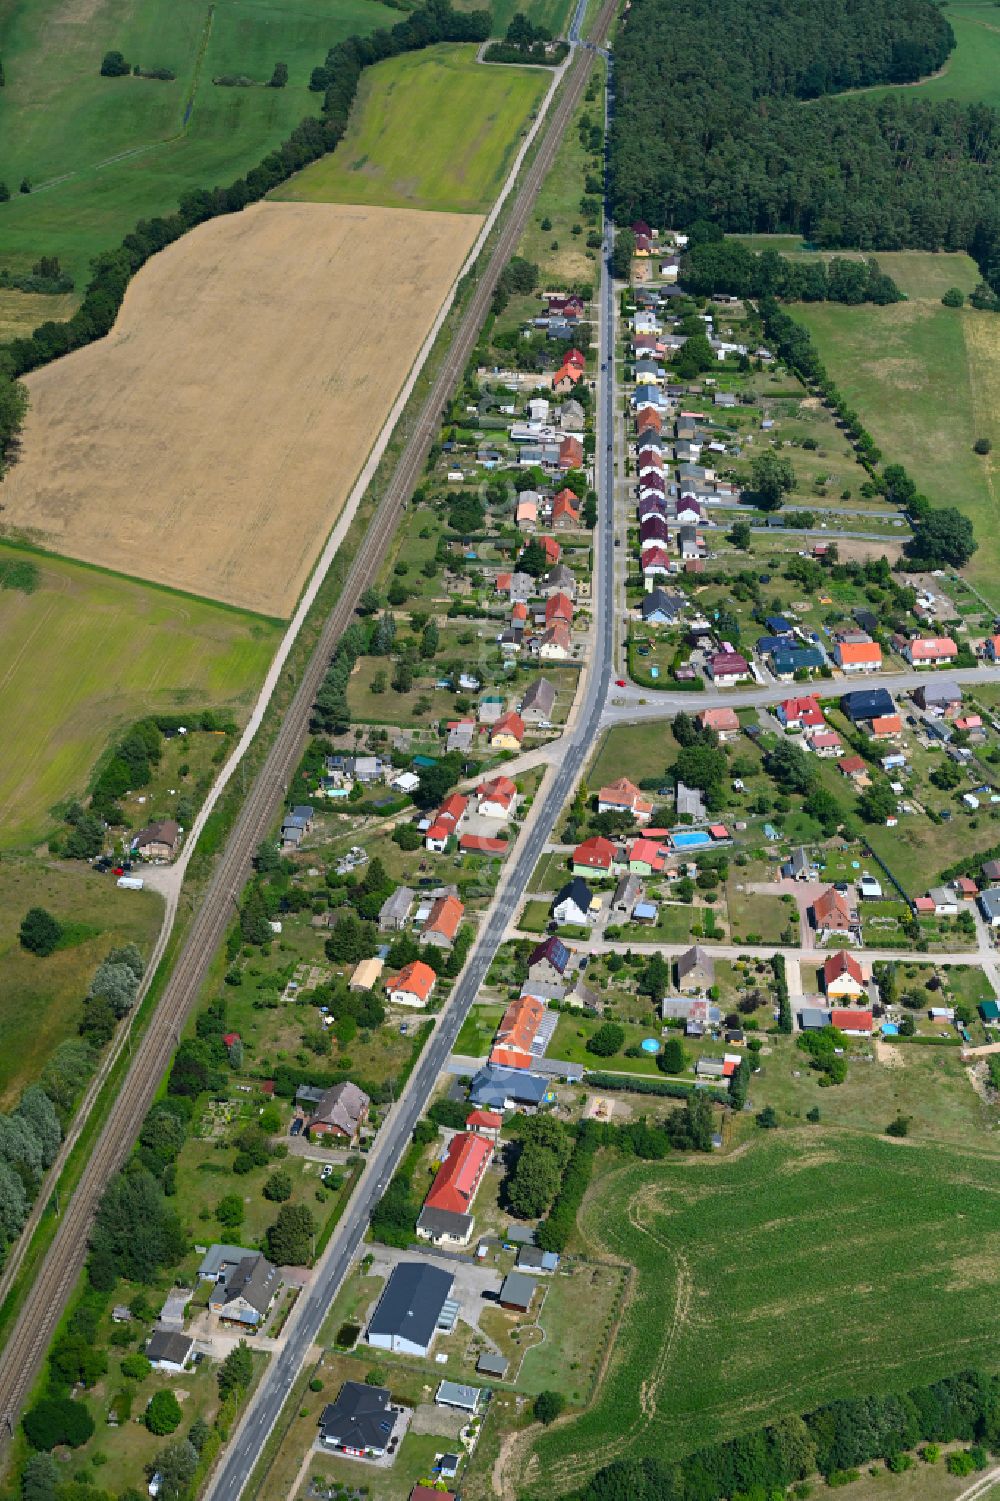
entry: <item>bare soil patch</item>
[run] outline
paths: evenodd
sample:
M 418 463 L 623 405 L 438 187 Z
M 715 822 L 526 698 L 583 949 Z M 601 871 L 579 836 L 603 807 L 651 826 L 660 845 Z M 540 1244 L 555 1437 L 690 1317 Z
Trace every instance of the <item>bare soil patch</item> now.
M 73 557 L 270 615 L 289 615 L 480 226 L 478 216 L 327 204 L 263 203 L 205 224 L 151 260 L 131 285 L 110 336 L 28 377 L 32 405 L 24 432 L 23 457 L 3 484 L 4 527 Z

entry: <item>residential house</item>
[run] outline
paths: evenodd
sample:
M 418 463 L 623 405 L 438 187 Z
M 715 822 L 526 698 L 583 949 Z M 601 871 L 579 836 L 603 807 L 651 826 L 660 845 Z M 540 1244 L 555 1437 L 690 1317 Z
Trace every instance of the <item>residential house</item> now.
M 591 893 L 583 877 L 574 876 L 559 892 L 554 899 L 552 908 L 553 916 L 559 924 L 587 925 L 591 920 L 590 906 L 591 902 Z
M 521 703 L 520 713 L 524 723 L 536 725 L 551 722 L 556 695 L 555 685 L 549 680 L 541 677 L 534 680 L 527 688 Z
M 524 722 L 518 713 L 512 711 L 502 715 L 492 726 L 489 733 L 490 745 L 498 749 L 519 751 L 525 735 Z
M 1000 860 L 993 859 L 983 863 L 981 869 L 981 873 L 984 880 L 990 883 L 1000 883 Z
M 607 839 L 602 836 L 592 836 L 577 846 L 571 858 L 571 863 L 573 874 L 592 878 L 610 875 L 616 859 L 616 851 L 614 845 Z
M 410 909 L 413 905 L 413 886 L 398 886 L 392 894 L 385 899 L 378 911 L 378 931 L 388 934 L 395 932 L 402 932 L 410 915 Z
M 568 625 L 572 622 L 574 611 L 573 604 L 569 597 L 560 591 L 549 596 L 545 605 L 545 622 L 547 629 L 559 620 Z
M 544 1052 L 544 1041 L 540 1041 L 539 1034 L 548 1013 L 545 998 L 525 992 L 508 1005 L 500 1021 L 488 1060 L 492 1065 L 507 1068 L 529 1068 Z M 589 892 L 584 888 L 583 896 L 589 906 Z
M 812 864 L 807 851 L 804 847 L 798 847 L 793 851 L 789 860 L 782 865 L 781 872 L 783 878 L 804 881 L 809 879 L 812 871 Z
M 671 564 L 669 555 L 663 547 L 656 547 L 643 552 L 641 559 L 641 570 L 644 580 L 645 587 L 648 591 L 654 587 L 657 579 L 669 575 L 671 571 Z
M 522 492 L 517 503 L 515 521 L 517 528 L 523 533 L 532 533 L 536 531 L 538 519 L 538 507 L 537 502 L 529 492 Z
M 881 717 L 895 713 L 896 706 L 889 692 L 883 689 L 852 691 L 841 696 L 840 705 L 842 712 L 856 725 Z
M 503 1122 L 503 1118 L 500 1113 L 481 1109 L 475 1109 L 470 1112 L 466 1119 L 466 1129 L 484 1137 L 495 1145 L 499 1144 Z
M 547 535 L 543 535 L 537 538 L 538 545 L 542 547 L 547 563 L 553 566 L 559 563 L 561 556 L 561 547 L 554 537 Z
M 626 854 L 630 875 L 647 877 L 662 874 L 666 866 L 667 855 L 664 847 L 654 840 L 645 838 L 634 839 L 627 847 Z
M 455 896 L 448 894 L 436 899 L 420 935 L 421 941 L 448 950 L 453 946 L 464 915 L 464 904 Z
M 776 707 L 776 716 L 780 724 L 788 731 L 820 728 L 826 723 L 816 696 L 809 696 L 789 698 Z
M 859 999 L 867 993 L 861 964 L 850 954 L 842 950 L 826 958 L 823 967 L 824 990 L 829 1000 L 851 1001 Z
M 950 719 L 960 712 L 962 703 L 962 690 L 957 681 L 943 678 L 925 683 L 921 683 L 914 692 L 913 697 L 918 706 L 926 711 L 943 715 Z
M 209 1299 L 210 1310 L 224 1323 L 252 1330 L 258 1328 L 265 1318 L 280 1281 L 279 1271 L 259 1252 L 248 1252 L 236 1266 L 228 1267 L 216 1282 Z
M 902 732 L 902 719 L 898 713 L 875 716 L 870 722 L 870 733 L 873 738 L 878 739 L 897 738 Z
M 542 660 L 555 661 L 565 661 L 570 659 L 572 655 L 571 635 L 569 626 L 563 620 L 558 620 L 542 634 L 539 646 L 539 656 Z
M 552 390 L 559 395 L 569 395 L 583 377 L 583 371 L 573 364 L 565 361 L 560 368 L 552 377 Z M 575 467 L 572 464 L 566 467 Z
M 478 814 L 482 817 L 508 820 L 516 804 L 517 790 L 516 785 L 512 779 L 506 776 L 498 775 L 480 783 L 476 790 Z
M 640 611 L 643 621 L 648 624 L 661 624 L 672 625 L 678 620 L 686 607 L 686 600 L 681 596 L 669 594 L 661 588 L 655 588 L 644 596 L 640 604 Z
M 420 1008 L 426 1007 L 434 990 L 437 977 L 433 969 L 422 961 L 414 961 L 385 981 L 385 988 L 388 999 L 392 1004 Z
M 852 909 L 846 894 L 837 891 L 834 886 L 830 886 L 815 898 L 812 909 L 814 925 L 819 939 L 823 941 L 832 936 L 856 934 L 858 929 L 857 915 Z
M 180 1332 L 173 1332 L 161 1329 L 155 1329 L 145 1347 L 145 1354 L 153 1368 L 168 1374 L 182 1374 L 190 1363 L 194 1347 L 194 1339 Z
M 356 1144 L 368 1119 L 371 1101 L 365 1092 L 349 1081 L 343 1081 L 321 1093 L 313 1108 L 306 1130 L 311 1140 L 330 1137 L 345 1141 L 350 1145 Z
M 421 1358 L 427 1356 L 450 1299 L 454 1280 L 452 1274 L 424 1261 L 397 1262 L 388 1280 L 368 1327 L 365 1340 L 371 1346 Z
M 555 495 L 552 503 L 551 524 L 555 529 L 563 531 L 578 527 L 579 523 L 579 502 L 576 493 L 566 487 Z
M 456 836 L 466 816 L 468 808 L 468 799 L 461 794 L 451 793 L 442 803 L 425 831 L 424 842 L 425 849 L 438 853 L 445 853 L 449 839 Z
M 811 751 L 821 758 L 831 758 L 839 755 L 843 747 L 841 737 L 836 731 L 825 728 L 821 730 L 811 731 L 807 736 L 807 743 Z
M 326 1405 L 321 1413 L 319 1442 L 322 1447 L 354 1458 L 377 1459 L 386 1454 L 397 1417 L 391 1406 L 391 1395 L 389 1389 L 348 1380 L 342 1387 L 335 1402 Z
M 150 860 L 171 860 L 177 852 L 180 841 L 180 825 L 174 820 L 169 819 L 150 823 L 131 840 L 131 849 L 143 858 Z
M 944 637 L 915 639 L 907 642 L 903 650 L 903 655 L 912 666 L 942 666 L 954 660 L 958 653 L 958 647 L 954 640 L 948 637 Z
M 438 1245 L 463 1246 L 468 1244 L 473 1230 L 472 1206 L 494 1149 L 491 1141 L 477 1133 L 458 1133 L 452 1138 L 426 1198 L 416 1226 L 417 1238 L 428 1240 Z
M 540 995 L 556 999 L 562 996 L 571 955 L 568 948 L 562 940 L 552 934 L 536 946 L 529 958 L 527 970 L 527 985 Z
M 549 1081 L 546 1076 L 519 1069 L 511 1069 L 487 1065 L 474 1076 L 470 1089 L 470 1102 L 473 1106 L 498 1111 L 516 1109 L 532 1112 L 537 1110 L 544 1101 L 549 1089 Z
M 720 687 L 732 686 L 753 677 L 749 664 L 741 654 L 733 651 L 720 651 L 710 656 L 707 663 L 708 672 L 714 683 Z
M 959 909 L 959 899 L 954 890 L 946 886 L 938 886 L 929 891 L 929 895 L 934 904 L 934 915 L 938 917 L 953 917 L 958 915 Z
M 869 785 L 871 780 L 868 776 L 866 764 L 860 755 L 857 754 L 842 758 L 838 762 L 838 769 L 842 774 L 857 785 Z
M 517 1271 L 511 1271 L 505 1278 L 499 1293 L 500 1306 L 511 1311 L 523 1313 L 528 1311 L 538 1285 L 533 1278 Z
M 639 876 L 631 873 L 621 878 L 613 895 L 611 909 L 614 913 L 630 916 L 636 904 L 642 899 L 645 889 Z
M 700 946 L 696 945 L 678 957 L 676 962 L 677 988 L 681 991 L 707 991 L 715 982 L 714 959 L 709 951 Z
M 882 654 L 880 646 L 874 642 L 837 642 L 834 648 L 834 660 L 839 668 L 846 673 L 868 673 L 880 670 L 882 665 Z
M 638 823 L 648 823 L 653 811 L 653 804 L 643 794 L 638 787 L 626 777 L 621 777 L 613 783 L 603 787 L 597 793 L 598 813 L 613 812 L 627 813 Z
M 575 576 L 566 565 L 559 563 L 550 569 L 543 577 L 539 592 L 547 597 L 557 593 L 561 593 L 567 596 L 571 601 L 575 600 L 577 592 L 577 585 Z
M 872 1010 L 841 1008 L 833 1008 L 830 1015 L 830 1024 L 848 1036 L 859 1036 L 864 1037 L 871 1036 L 873 1028 L 873 1015 Z
M 675 804 L 677 817 L 681 819 L 687 819 L 692 822 L 703 822 L 707 816 L 707 810 L 701 789 L 688 787 L 684 782 L 677 781 Z
M 825 665 L 826 659 L 822 649 L 817 646 L 796 645 L 774 651 L 770 659 L 772 671 L 779 680 L 790 681 L 799 673 L 819 670 Z
M 701 710 L 697 717 L 697 722 L 702 730 L 713 730 L 721 741 L 725 742 L 736 738 L 740 731 L 740 724 L 736 711 L 728 707 Z
M 558 465 L 561 470 L 568 471 L 581 468 L 584 460 L 584 450 L 582 442 L 578 438 L 571 436 L 562 437 L 559 447 Z

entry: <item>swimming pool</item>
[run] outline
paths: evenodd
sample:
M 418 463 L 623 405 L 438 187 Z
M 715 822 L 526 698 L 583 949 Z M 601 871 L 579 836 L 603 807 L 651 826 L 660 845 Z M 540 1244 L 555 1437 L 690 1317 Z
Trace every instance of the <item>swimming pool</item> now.
M 655 1038 L 645 1038 L 640 1045 L 643 1052 L 651 1054 L 656 1054 L 659 1052 L 660 1044 Z
M 673 833 L 670 840 L 676 849 L 685 849 L 704 846 L 712 843 L 711 835 L 705 831 L 693 830 Z

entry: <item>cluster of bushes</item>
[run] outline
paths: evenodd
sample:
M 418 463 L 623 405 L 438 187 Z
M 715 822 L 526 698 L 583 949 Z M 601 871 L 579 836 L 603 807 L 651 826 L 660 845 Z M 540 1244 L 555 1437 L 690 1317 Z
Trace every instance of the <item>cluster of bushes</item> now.
M 567 1245 L 576 1223 L 576 1217 L 590 1182 L 600 1134 L 594 1128 L 594 1122 L 584 1121 L 579 1129 L 575 1145 L 565 1168 L 561 1184 L 546 1217 L 538 1227 L 536 1239 L 539 1246 L 543 1251 L 561 1252 Z
M 33 265 L 30 273 L 16 274 L 5 268 L 0 271 L 0 289 L 12 289 L 31 293 L 58 294 L 71 292 L 74 288 L 73 278 L 61 268 L 58 257 L 43 256 Z
M 485 60 L 489 62 L 512 63 L 537 63 L 554 65 L 562 60 L 568 49 L 564 43 L 557 48 L 551 47 L 552 33 L 546 28 L 533 24 L 523 12 L 517 12 L 509 23 L 503 42 L 493 42 L 485 51 Z
M 773 1495 L 819 1471 L 830 1483 L 859 1466 L 880 1459 L 895 1469 L 899 1457 L 922 1441 L 938 1443 L 964 1440 L 995 1448 L 1000 1439 L 1000 1378 L 970 1369 L 904 1393 L 841 1399 L 801 1416 L 790 1416 L 727 1441 L 706 1447 L 679 1459 L 623 1459 L 603 1468 L 576 1495 L 580 1501 L 718 1501 L 724 1497 Z
M 17 1106 L 11 1114 L 0 1114 L 0 1263 L 10 1244 L 20 1233 L 47 1169 L 54 1160 L 62 1138 L 62 1127 L 55 1105 L 42 1085 L 36 1084 L 25 1089 Z
M 793 1018 L 786 972 L 785 958 L 783 954 L 775 953 L 770 960 L 774 986 L 777 995 L 779 1012 L 778 1027 L 779 1032 L 790 1035 L 793 1030 Z
M 135 1003 L 145 967 L 141 954 L 133 943 L 113 948 L 94 972 L 85 999 L 79 1030 L 96 1048 L 102 1047 L 112 1036 L 118 1023 L 130 1012 Z
M 536 1219 L 549 1210 L 558 1192 L 573 1150 L 573 1137 L 569 1130 L 552 1115 L 537 1115 L 517 1122 L 518 1134 L 516 1144 L 509 1150 L 514 1160 L 505 1184 L 506 1201 L 512 1212 L 521 1219 Z
M 871 302 L 882 306 L 903 300 L 903 294 L 890 276 L 882 272 L 876 261 L 834 257 L 829 261 L 793 261 L 770 249 L 757 254 L 738 241 L 724 239 L 721 229 L 706 228 L 705 237 L 690 245 L 682 259 L 681 276 L 685 289 L 695 296 L 730 295 L 756 299 L 767 297 L 806 302 L 829 301 L 854 305 Z

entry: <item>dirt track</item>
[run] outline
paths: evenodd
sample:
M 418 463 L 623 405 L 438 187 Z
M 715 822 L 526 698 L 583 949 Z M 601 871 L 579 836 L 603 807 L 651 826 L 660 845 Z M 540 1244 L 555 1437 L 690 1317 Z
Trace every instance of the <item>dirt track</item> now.
M 207 223 L 152 259 L 131 285 L 110 336 L 28 377 L 32 406 L 24 433 L 23 458 L 3 483 L 4 525 L 67 555 L 274 616 L 288 615 L 481 223 L 477 216 L 321 204 L 263 203 Z

